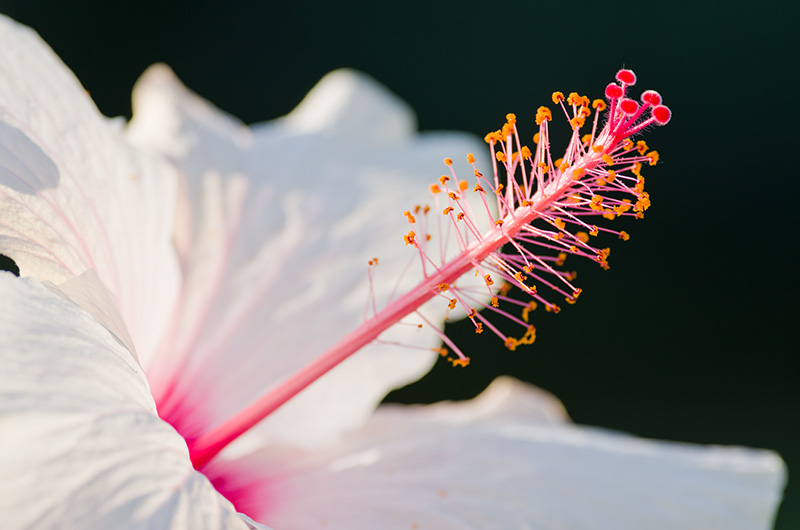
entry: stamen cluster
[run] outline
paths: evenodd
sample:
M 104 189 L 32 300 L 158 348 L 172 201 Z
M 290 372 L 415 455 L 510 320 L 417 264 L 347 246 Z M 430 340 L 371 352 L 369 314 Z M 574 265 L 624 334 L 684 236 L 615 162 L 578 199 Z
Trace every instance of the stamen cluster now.
M 641 174 L 642 164 L 656 165 L 659 153 L 649 150 L 645 141 L 634 142 L 630 137 L 653 125 L 665 125 L 672 115 L 656 91 L 645 91 L 638 102 L 626 97 L 627 90 L 637 79 L 631 70 L 620 70 L 605 91 L 605 100 L 593 100 L 573 92 L 566 97 L 558 91 L 551 98 L 563 111 L 573 134 L 562 157 L 554 159 L 550 149 L 551 109 L 540 106 L 536 115 L 537 130 L 533 149 L 521 143 L 514 114 L 508 114 L 504 127 L 485 136 L 492 152 L 493 176 L 488 178 L 477 169 L 473 153 L 466 156 L 476 179 L 474 187 L 456 177 L 450 158 L 444 161 L 451 171 L 431 187 L 434 205 L 404 212 L 408 222 L 416 226 L 403 237 L 406 244 L 414 246 L 421 257 L 424 277 L 433 294 L 446 300 L 449 309 L 464 308 L 479 334 L 487 328 L 500 337 L 509 349 L 535 341 L 535 329 L 529 322 L 528 314 L 540 304 L 548 311 L 558 312 L 561 308 L 538 291 L 543 285 L 573 304 L 582 291 L 573 285 L 575 273 L 561 269 L 568 255 L 588 257 L 608 269 L 609 248 L 596 248 L 591 239 L 602 232 L 628 240 L 628 233 L 598 226 L 599 220 L 627 216 L 641 218 L 651 203 Z M 460 252 L 454 259 L 435 258 L 429 218 L 430 211 L 447 219 L 445 239 L 455 235 Z M 524 328 L 521 338 L 506 336 L 477 307 L 504 316 Z M 485 282 L 485 293 L 458 287 L 457 280 L 471 269 Z M 467 194 L 478 194 L 481 214 L 488 219 L 490 228 L 484 231 Z M 448 358 L 455 365 L 465 366 L 469 360 L 453 343 L 441 335 L 457 356 Z M 508 294 L 514 286 L 528 295 L 528 300 L 520 300 Z M 500 307 L 500 302 L 521 308 L 519 317 Z M 580 132 L 594 112 L 589 133 Z
M 467 156 L 476 180 L 474 187 L 456 177 L 450 158 L 444 160 L 450 171 L 431 187 L 434 205 L 404 212 L 406 219 L 415 227 L 404 236 L 404 242 L 418 251 L 422 264 L 423 280 L 379 310 L 372 299 L 372 314 L 325 352 L 219 426 L 188 443 L 194 467 L 201 468 L 221 450 L 345 359 L 379 338 L 382 333 L 414 313 L 455 353 L 454 357 L 444 348 L 436 349 L 456 366 L 466 366 L 469 360 L 447 336 L 420 312 L 420 308 L 435 297 L 443 298 L 449 309 L 463 308 L 480 334 L 486 327 L 499 336 L 510 350 L 535 340 L 535 328 L 528 323 L 528 315 L 540 302 L 549 311 L 559 312 L 559 307 L 538 292 L 538 285 L 546 286 L 572 304 L 582 291 L 573 286 L 574 274 L 560 269 L 568 255 L 586 256 L 608 268 L 609 249 L 592 246 L 591 238 L 603 231 L 628 240 L 627 233 L 600 227 L 594 222 L 624 216 L 641 217 L 650 204 L 641 173 L 643 163 L 656 164 L 659 156 L 641 141 L 635 143 L 629 138 L 652 125 L 665 125 L 670 119 L 670 110 L 661 104 L 661 97 L 654 91 L 643 92 L 640 103 L 626 97 L 626 90 L 636 82 L 631 70 L 620 70 L 605 92 L 606 100 L 590 100 L 575 93 L 566 98 L 560 93 L 553 94 L 553 102 L 562 108 L 573 133 L 562 158 L 552 159 L 548 131 L 553 112 L 542 106 L 535 117 L 539 130 L 534 138 L 535 150 L 521 144 L 515 116 L 509 113 L 505 126 L 486 136 L 493 158 L 493 176 L 487 178 L 476 168 L 473 154 Z M 504 335 L 477 307 L 499 314 L 524 327 L 520 339 Z M 481 292 L 464 285 L 462 277 L 473 274 L 481 279 Z M 458 251 L 454 257 L 445 256 L 450 236 L 456 238 Z M 591 108 L 595 110 L 590 133 L 582 136 L 580 130 L 592 116 Z M 520 317 L 500 307 L 500 303 L 521 307 Z M 523 301 L 509 295 L 515 286 L 530 298 Z M 373 259 L 370 264 L 370 280 L 379 260 Z M 431 234 L 431 226 L 438 228 L 438 245 Z

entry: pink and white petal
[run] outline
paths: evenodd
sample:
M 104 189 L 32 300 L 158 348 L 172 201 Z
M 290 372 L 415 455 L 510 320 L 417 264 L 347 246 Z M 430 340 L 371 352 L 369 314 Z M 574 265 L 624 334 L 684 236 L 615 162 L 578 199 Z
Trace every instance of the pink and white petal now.
M 590 528 L 598 530 L 654 529 L 747 530 L 770 529 L 785 481 L 785 467 L 773 452 L 731 447 L 708 447 L 653 441 L 563 422 L 563 412 L 558 402 L 507 378 L 497 382 L 472 402 L 424 407 L 381 407 L 366 426 L 335 448 L 315 452 L 263 450 L 237 460 L 213 460 L 206 472 L 238 508 L 281 530 L 303 529 L 352 530 L 380 528 L 454 530 L 528 528 L 543 530 Z
M 177 264 L 171 239 L 177 181 L 174 169 L 164 162 L 134 151 L 123 137 L 120 124 L 103 118 L 75 77 L 33 30 L 0 16 L 0 198 L 0 252 L 15 260 L 22 274 L 59 285 L 93 268 L 112 295 L 140 355 L 149 356 L 164 330 L 176 299 L 179 283 Z
M 170 426 L 158 418 L 143 372 L 129 351 L 80 307 L 34 280 L 16 278 L 7 272 L 0 274 L 0 408 L 0 527 L 11 530 L 32 528 L 131 529 L 234 529 L 261 528 L 238 516 L 231 504 L 216 491 L 206 478 L 192 468 L 185 442 Z
M 374 257 L 381 259 L 371 289 L 379 309 L 395 292 L 402 292 L 419 278 L 417 253 L 401 241 L 409 226 L 402 213 L 425 200 L 429 185 L 442 173 L 444 155 L 462 159 L 480 146 L 471 136 L 452 133 L 416 134 L 413 114 L 404 103 L 368 77 L 349 70 L 329 73 L 290 116 L 249 129 L 188 91 L 165 66 L 155 66 L 145 73 L 134 90 L 134 117 L 127 131 L 135 144 L 167 155 L 184 171 L 184 205 L 177 233 L 185 279 L 181 305 L 156 364 L 146 367 L 160 411 L 186 435 L 202 432 L 226 419 L 274 385 L 314 359 L 363 321 L 371 293 L 366 264 Z M 405 326 L 398 326 L 382 339 L 410 346 L 405 349 L 375 342 L 325 376 L 264 423 L 263 435 L 287 443 L 325 443 L 366 420 L 387 391 L 417 378 L 429 369 L 436 356 L 429 350 L 440 343 L 437 333 L 429 329 L 418 330 L 414 318 Z M 425 310 L 430 320 L 442 324 L 447 304 L 439 302 Z

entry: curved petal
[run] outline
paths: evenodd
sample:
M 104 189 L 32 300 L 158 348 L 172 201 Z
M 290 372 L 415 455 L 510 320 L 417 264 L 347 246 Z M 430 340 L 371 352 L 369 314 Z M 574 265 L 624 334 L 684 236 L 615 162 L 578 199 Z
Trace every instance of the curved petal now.
M 770 528 L 785 480 L 784 464 L 775 453 L 741 448 L 706 447 L 652 441 L 562 422 L 563 410 L 555 399 L 511 379 L 500 379 L 472 402 L 439 404 L 425 407 L 381 407 L 363 429 L 351 435 L 346 442 L 326 451 L 260 451 L 234 461 L 214 460 L 205 472 L 239 508 L 281 530 L 324 528 L 328 530 L 373 529 L 377 520 L 385 528 L 434 528 L 441 530 L 532 528 L 539 530 L 586 528 L 601 530 L 651 529 L 750 530 Z M 273 502 L 261 506 L 257 499 L 270 495 Z
M 32 30 L 0 16 L 0 196 L 0 252 L 14 259 L 23 275 L 61 285 L 92 268 L 112 295 L 140 355 L 148 358 L 164 329 L 176 297 L 179 283 L 177 264 L 171 240 L 177 177 L 168 165 L 132 150 L 122 136 L 119 125 L 103 118 L 73 75 Z
M 406 105 L 366 76 L 348 70 L 330 73 L 288 117 L 249 129 L 188 91 L 165 66 L 152 67 L 134 88 L 134 118 L 128 130 L 134 143 L 169 155 L 184 172 L 185 204 L 177 236 L 185 277 L 181 304 L 157 365 L 146 366 L 160 412 L 189 437 L 212 427 L 315 358 L 362 322 L 372 293 L 379 309 L 394 292 L 414 285 L 419 256 L 402 242 L 409 225 L 401 213 L 424 200 L 430 183 L 440 175 L 444 155 L 461 156 L 479 147 L 472 137 L 451 133 L 415 134 L 414 117 Z M 365 420 L 387 391 L 417 378 L 430 369 L 440 339 L 433 330 L 419 330 L 410 318 L 407 326 L 398 326 L 382 337 L 384 342 L 401 342 L 406 349 L 376 342 L 353 356 L 269 418 L 263 424 L 262 434 L 289 443 L 322 443 Z M 425 309 L 431 321 L 444 322 L 446 302 Z M 374 257 L 381 259 L 370 285 L 367 263 Z
M 258 528 L 248 518 L 240 518 L 227 500 L 217 493 L 205 477 L 192 468 L 184 440 L 167 424 L 158 418 L 143 372 L 128 350 L 78 306 L 31 279 L 18 279 L 7 273 L 0 273 L 0 406 L 0 527 L 7 529 L 38 528 L 212 530 Z

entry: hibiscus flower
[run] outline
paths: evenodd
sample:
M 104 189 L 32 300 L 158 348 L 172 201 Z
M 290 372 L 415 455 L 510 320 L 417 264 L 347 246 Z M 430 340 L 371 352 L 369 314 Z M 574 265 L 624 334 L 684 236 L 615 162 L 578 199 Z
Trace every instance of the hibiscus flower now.
M 435 360 L 440 326 L 449 308 L 431 302 L 327 373 L 220 452 L 194 463 L 189 450 L 267 391 L 302 369 L 363 321 L 364 314 L 415 283 L 414 273 L 403 274 L 409 257 L 397 234 L 399 213 L 419 200 L 443 156 L 479 151 L 471 137 L 454 133 L 418 134 L 409 108 L 364 75 L 344 70 L 327 76 L 289 116 L 249 128 L 189 92 L 164 65 L 147 71 L 135 89 L 132 124 L 103 118 L 70 72 L 32 31 L 4 18 L 0 22 L 0 253 L 14 260 L 20 277 L 0 272 L 0 520 L 3 528 L 46 528 L 285 529 L 698 528 L 752 529 L 769 527 L 786 476 L 782 461 L 773 452 L 657 442 L 571 424 L 558 401 L 543 391 L 508 378 L 499 379 L 474 401 L 411 407 L 377 405 L 387 391 L 422 376 Z

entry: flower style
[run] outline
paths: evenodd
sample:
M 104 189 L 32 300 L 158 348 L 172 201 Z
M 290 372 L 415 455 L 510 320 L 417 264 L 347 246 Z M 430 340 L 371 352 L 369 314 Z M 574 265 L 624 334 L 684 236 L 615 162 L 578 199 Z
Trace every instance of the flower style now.
M 218 454 L 193 466 L 189 449 L 270 389 L 274 389 L 364 320 L 364 302 L 374 297 L 376 308 L 418 283 L 419 276 L 403 272 L 409 257 L 397 234 L 399 213 L 421 200 L 432 170 L 445 154 L 478 152 L 470 137 L 451 133 L 418 135 L 407 107 L 366 77 L 345 70 L 328 75 L 289 116 L 249 129 L 189 92 L 165 66 L 152 67 L 134 89 L 135 118 L 128 126 L 102 118 L 76 80 L 34 33 L 4 18 L 0 22 L 0 251 L 18 264 L 21 278 L 0 272 L 0 386 L 0 520 L 3 528 L 278 528 L 742 528 L 768 527 L 784 480 L 783 463 L 772 452 L 663 443 L 572 425 L 558 401 L 540 390 L 507 378 L 498 379 L 475 401 L 418 407 L 376 406 L 387 391 L 424 374 L 435 360 L 440 337 L 435 327 L 416 323 L 441 323 L 450 308 L 436 299 L 328 372 Z M 539 274 L 550 265 L 526 263 L 522 251 L 496 262 L 498 275 Z M 509 171 L 516 162 L 506 136 L 489 138 Z M 501 196 L 499 220 L 504 221 L 525 194 Z M 477 301 L 494 296 L 482 274 L 458 289 L 484 288 Z M 562 218 L 552 218 L 545 238 L 560 240 Z M 381 260 L 368 277 L 363 267 L 376 256 Z M 589 253 L 578 236 L 573 253 Z M 469 208 L 458 193 L 455 208 Z M 429 257 L 419 239 L 410 242 Z

